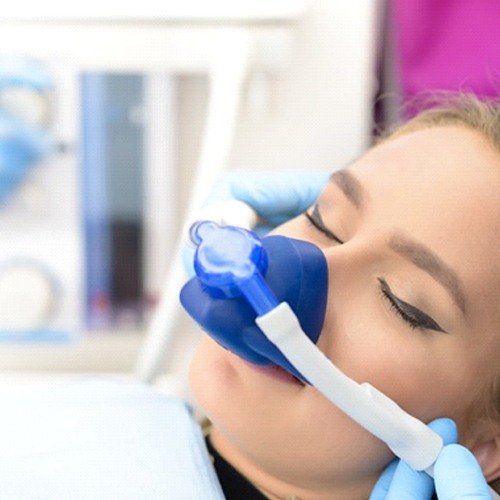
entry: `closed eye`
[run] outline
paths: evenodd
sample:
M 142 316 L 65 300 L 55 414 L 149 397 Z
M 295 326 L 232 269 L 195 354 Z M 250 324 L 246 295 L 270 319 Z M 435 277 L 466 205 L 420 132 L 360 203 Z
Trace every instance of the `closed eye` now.
M 435 320 L 414 306 L 396 297 L 393 293 L 387 282 L 382 278 L 378 278 L 381 293 L 385 300 L 387 300 L 392 310 L 406 322 L 411 328 L 415 329 L 432 330 L 440 332 L 447 333 Z
M 315 204 L 311 213 L 307 212 L 303 213 L 311 225 L 326 236 L 328 238 L 338 243 L 343 244 L 344 242 L 334 233 L 330 229 L 326 227 L 319 211 L 318 205 Z

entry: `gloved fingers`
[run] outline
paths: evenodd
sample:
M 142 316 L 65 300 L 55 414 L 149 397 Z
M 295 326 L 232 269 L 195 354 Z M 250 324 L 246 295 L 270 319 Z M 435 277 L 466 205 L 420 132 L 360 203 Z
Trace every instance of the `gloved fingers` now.
M 385 500 L 387 496 L 393 477 L 399 462 L 399 459 L 395 459 L 387 466 L 379 478 L 370 496 L 369 500 Z
M 470 498 L 476 500 L 491 500 L 491 495 L 487 484 L 479 464 L 472 453 L 461 445 L 455 444 L 450 444 L 443 449 L 435 464 L 434 471 L 436 482 L 436 491 L 439 498 Z
M 453 420 L 446 418 L 441 418 L 433 421 L 428 424 L 429 427 L 440 435 L 443 439 L 444 445 L 458 442 L 458 432 L 457 427 Z
M 395 460 L 386 468 L 377 483 L 369 500 L 423 499 L 423 500 L 431 498 L 434 490 L 433 481 L 426 473 L 416 471 L 405 463 L 399 460 Z M 455 423 L 451 419 L 442 418 L 435 420 L 429 424 L 429 427 L 442 436 L 445 444 L 456 442 L 458 435 Z
M 388 500 L 415 500 L 420 499 L 424 500 L 432 498 L 434 491 L 434 482 L 432 478 L 424 472 L 418 472 L 407 464 L 406 462 L 400 461 L 393 476 L 391 485 L 386 498 Z M 445 445 L 455 442 L 458 437 L 457 427 L 453 421 L 448 418 L 439 418 L 429 423 L 430 428 L 441 436 Z
M 315 191 L 320 190 L 328 181 L 329 173 L 316 170 L 307 171 L 286 169 L 266 171 L 251 169 L 233 169 L 221 173 L 215 180 L 206 198 L 202 202 L 203 206 L 232 199 L 240 199 L 234 191 L 241 193 L 241 201 L 251 204 L 271 203 L 274 210 L 275 196 L 283 197 L 291 190 L 309 189 L 309 185 L 313 185 Z
M 417 472 L 406 463 L 402 461 L 400 461 L 394 474 L 386 499 L 389 500 L 426 500 L 432 498 L 434 491 L 434 482 L 432 478 L 424 472 Z M 428 424 L 430 428 L 439 434 L 443 439 L 445 445 L 456 441 L 458 436 L 456 424 L 450 419 L 443 418 L 435 420 Z
M 210 191 L 205 200 L 199 200 L 203 207 L 211 204 L 234 199 L 234 197 L 231 191 L 233 183 L 249 178 L 249 182 L 253 182 L 254 171 L 243 170 L 243 171 L 230 170 L 219 175 L 210 188 Z
M 330 174 L 326 172 L 317 170 L 287 170 L 261 171 L 240 169 L 223 173 L 218 177 L 206 199 L 203 201 L 202 208 L 196 218 L 204 217 L 214 221 L 222 217 L 220 213 L 215 217 L 206 214 L 208 210 L 221 211 L 221 204 L 232 201 L 248 205 L 258 214 L 258 223 L 255 230 L 259 236 L 263 236 L 271 230 L 303 212 L 314 203 L 330 178 Z M 223 206 L 224 217 L 230 217 L 232 209 Z M 241 225 L 240 221 L 226 222 L 235 225 Z
M 434 488 L 433 479 L 424 472 L 417 472 L 405 462 L 399 461 L 393 476 L 393 478 L 386 496 L 385 500 L 430 500 L 434 492 Z
M 313 204 L 329 180 L 330 174 L 326 172 L 314 170 L 306 171 L 283 170 L 263 173 L 255 177 L 244 176 L 236 180 L 231 187 L 231 192 L 234 198 L 247 203 L 255 209 L 259 215 L 273 225 L 300 214 Z M 281 219 L 272 219 L 277 216 L 281 216 Z

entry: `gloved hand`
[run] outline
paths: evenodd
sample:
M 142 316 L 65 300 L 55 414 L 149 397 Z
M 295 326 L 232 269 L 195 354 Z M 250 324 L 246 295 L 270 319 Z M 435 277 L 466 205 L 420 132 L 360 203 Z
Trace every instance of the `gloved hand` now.
M 371 495 L 369 500 L 431 500 L 435 488 L 439 500 L 458 500 L 462 499 L 491 500 L 491 495 L 479 465 L 472 453 L 461 445 L 455 444 L 457 440 L 457 432 L 455 424 L 450 419 L 438 419 L 428 425 L 443 437 L 445 445 L 435 464 L 434 471 L 434 480 L 424 472 L 417 472 L 400 460 L 395 460 L 388 466 L 379 479 Z
M 268 230 L 277 226 L 305 211 L 318 197 L 320 193 L 327 183 L 330 176 L 329 172 L 314 170 L 296 170 L 254 171 L 241 170 L 226 173 L 219 187 L 214 190 L 208 201 L 219 201 L 232 198 L 247 203 L 255 210 Z
M 259 217 L 258 226 L 252 229 L 261 237 L 275 227 L 300 214 L 313 204 L 328 181 L 330 173 L 317 170 L 282 170 L 266 171 L 244 170 L 234 170 L 222 174 L 216 182 L 207 198 L 203 204 L 209 210 L 203 209 L 199 218 L 217 219 L 211 216 L 210 207 L 214 207 L 216 212 L 219 208 L 215 205 L 232 200 L 237 200 L 245 203 L 253 208 Z M 193 249 L 187 245 L 183 253 L 184 268 L 190 277 L 194 274 L 192 265 Z

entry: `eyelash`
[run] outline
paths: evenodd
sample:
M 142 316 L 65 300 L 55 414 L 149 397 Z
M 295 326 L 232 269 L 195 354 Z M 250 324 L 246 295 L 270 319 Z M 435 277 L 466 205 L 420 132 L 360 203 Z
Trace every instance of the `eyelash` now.
M 345 243 L 339 238 L 331 231 L 318 222 L 312 215 L 307 212 L 304 212 L 305 217 L 309 224 L 309 225 L 313 227 L 328 238 L 335 241 L 340 244 Z
M 407 323 L 410 328 L 424 331 L 428 330 L 432 330 L 444 333 L 448 333 L 430 317 L 419 311 L 422 316 L 421 320 L 405 310 L 397 303 L 401 300 L 395 298 L 386 282 L 382 279 L 378 278 L 380 286 L 380 292 L 382 296 L 389 304 L 391 309 Z M 413 307 L 409 303 L 407 307 Z
M 413 329 L 417 329 L 422 328 L 418 321 L 414 318 L 410 316 L 403 311 L 389 294 L 383 290 L 382 285 L 380 288 L 380 292 L 382 296 L 388 303 L 392 311 L 393 311 L 399 316 Z

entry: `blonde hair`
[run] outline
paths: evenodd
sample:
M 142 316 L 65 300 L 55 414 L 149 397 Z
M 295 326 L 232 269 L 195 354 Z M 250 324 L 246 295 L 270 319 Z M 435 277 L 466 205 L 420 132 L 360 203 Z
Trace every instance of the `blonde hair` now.
M 427 128 L 451 125 L 463 126 L 481 133 L 500 154 L 500 99 L 491 99 L 484 100 L 470 94 L 446 94 L 435 94 L 420 101 L 420 105 L 424 110 L 419 113 L 408 121 L 386 134 L 381 136 L 378 142 L 382 142 L 408 134 L 415 131 Z M 484 394 L 483 407 L 486 417 L 493 420 L 500 421 L 500 367 L 499 372 L 488 391 Z M 415 102 L 410 104 L 414 108 Z
M 463 126 L 481 133 L 492 145 L 500 151 L 500 99 L 481 99 L 471 94 L 434 93 L 431 97 L 421 98 L 418 102 L 422 111 L 408 121 L 381 137 L 381 141 L 410 133 L 419 129 L 450 125 Z

